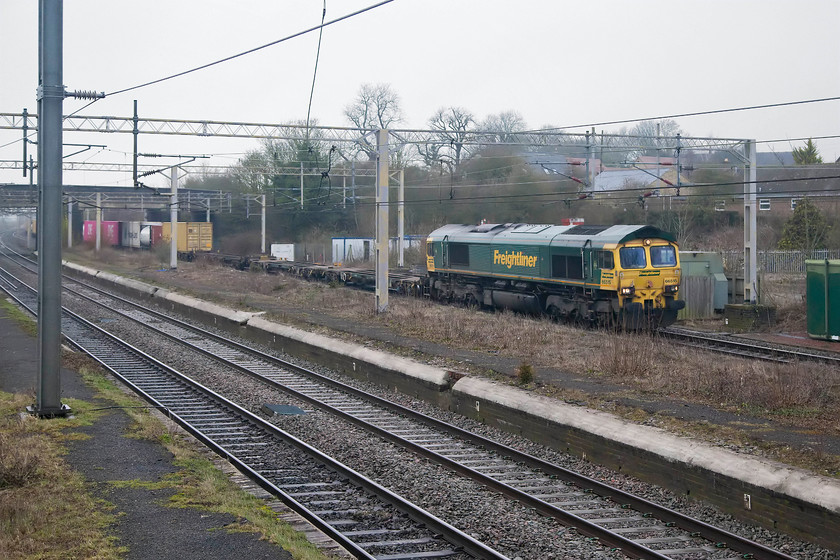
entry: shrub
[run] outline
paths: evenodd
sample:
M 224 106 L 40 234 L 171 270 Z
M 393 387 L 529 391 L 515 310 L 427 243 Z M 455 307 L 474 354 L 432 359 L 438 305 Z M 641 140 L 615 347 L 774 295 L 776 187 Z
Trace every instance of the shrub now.
M 532 383 L 535 378 L 535 372 L 534 368 L 529 361 L 525 360 L 516 368 L 516 375 L 518 383 L 522 385 L 526 385 Z

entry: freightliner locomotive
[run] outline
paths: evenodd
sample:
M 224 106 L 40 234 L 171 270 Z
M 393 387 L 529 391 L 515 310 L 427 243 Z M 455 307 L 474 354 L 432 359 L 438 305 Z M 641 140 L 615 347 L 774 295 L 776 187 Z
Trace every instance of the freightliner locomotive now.
M 678 248 L 674 236 L 656 227 L 643 225 L 620 225 L 606 226 L 576 225 L 566 226 L 508 223 L 504 224 L 446 225 L 428 235 L 426 247 L 429 293 L 434 298 L 472 305 L 505 308 L 527 313 L 544 314 L 569 321 L 618 327 L 630 330 L 671 325 L 685 302 L 679 300 L 680 268 Z

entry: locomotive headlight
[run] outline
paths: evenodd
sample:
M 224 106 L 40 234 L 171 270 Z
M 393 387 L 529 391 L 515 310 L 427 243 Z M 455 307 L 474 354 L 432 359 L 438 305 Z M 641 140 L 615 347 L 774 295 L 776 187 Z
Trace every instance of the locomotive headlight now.
M 672 285 L 666 285 L 663 290 L 667 293 L 674 293 L 678 291 L 679 287 L 679 285 L 676 284 Z
M 635 291 L 635 287 L 634 286 L 631 286 L 627 287 L 622 287 L 620 291 L 621 295 L 626 296 L 631 296 L 633 295 Z

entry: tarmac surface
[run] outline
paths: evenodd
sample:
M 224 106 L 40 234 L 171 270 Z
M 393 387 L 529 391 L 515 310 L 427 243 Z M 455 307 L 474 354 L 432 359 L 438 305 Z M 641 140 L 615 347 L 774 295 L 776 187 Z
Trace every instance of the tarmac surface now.
M 113 409 L 90 426 L 75 429 L 91 437 L 67 442 L 68 452 L 63 458 L 72 468 L 84 476 L 91 494 L 113 504 L 117 522 L 109 530 L 128 551 L 124 556 L 127 560 L 185 560 L 195 558 L 206 560 L 228 560 L 232 558 L 247 558 L 251 560 L 292 560 L 288 552 L 249 532 L 229 532 L 225 527 L 238 522 L 234 516 L 189 508 L 166 507 L 165 503 L 177 489 L 148 489 L 132 485 L 116 488 L 111 481 L 155 482 L 176 471 L 171 453 L 159 444 L 125 436 L 131 420 L 123 410 Z M 8 317 L 6 310 L 0 308 L 0 391 L 35 395 L 37 383 L 37 340 L 20 329 L 19 325 Z M 61 397 L 97 402 L 93 392 L 82 381 L 76 372 L 61 369 Z

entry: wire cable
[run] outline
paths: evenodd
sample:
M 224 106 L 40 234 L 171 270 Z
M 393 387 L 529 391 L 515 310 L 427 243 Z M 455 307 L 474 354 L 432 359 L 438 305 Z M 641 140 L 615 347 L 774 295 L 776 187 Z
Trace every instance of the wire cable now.
M 651 117 L 599 122 L 595 123 L 558 127 L 553 127 L 537 130 L 532 130 L 527 132 L 535 132 L 555 130 L 563 130 L 577 128 L 586 128 L 619 124 L 625 124 L 642 121 L 670 119 L 685 117 L 728 113 L 733 112 L 790 106 L 824 102 L 840 100 L 840 96 L 832 97 L 806 100 L 740 107 L 734 108 L 684 113 Z
M 320 27 L 315 63 L 308 107 L 306 121 L 306 139 L 309 140 L 310 132 L 310 117 L 316 79 L 321 46 L 324 24 L 326 13 L 326 0 L 324 0 L 323 6 L 321 26 Z
M 301 36 L 322 28 L 356 16 L 387 4 L 395 0 L 383 0 L 378 3 L 345 15 L 330 21 L 293 34 L 277 40 L 200 66 L 184 71 L 138 85 L 108 93 L 106 93 L 106 97 L 124 93 L 159 83 L 195 72 L 235 59 Z

